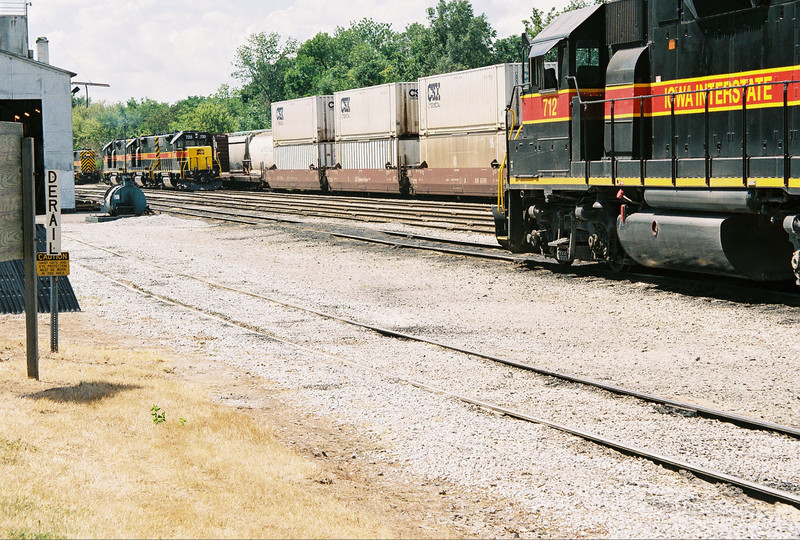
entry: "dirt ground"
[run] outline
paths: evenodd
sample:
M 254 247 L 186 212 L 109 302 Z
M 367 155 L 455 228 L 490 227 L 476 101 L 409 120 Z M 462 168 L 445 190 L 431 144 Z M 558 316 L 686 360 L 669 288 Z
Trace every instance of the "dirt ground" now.
M 466 492 L 444 482 L 428 482 L 416 479 L 398 466 L 381 462 L 365 462 L 356 458 L 375 444 L 361 438 L 352 431 L 296 409 L 284 397 L 283 392 L 259 377 L 208 361 L 202 357 L 177 357 L 172 351 L 150 350 L 149 354 L 167 359 L 167 367 L 152 376 L 183 382 L 201 391 L 209 400 L 233 409 L 240 415 L 246 415 L 268 431 L 286 451 L 313 462 L 317 474 L 301 488 L 315 501 L 324 500 L 375 519 L 381 528 L 365 527 L 352 533 L 356 537 L 382 536 L 401 537 L 518 537 L 519 524 L 529 524 L 537 518 L 512 504 L 481 493 Z M 19 386 L 4 384 L 0 391 L 28 395 L 48 390 L 61 383 L 54 367 L 69 356 L 71 350 L 96 349 L 114 357 L 114 351 L 136 351 L 143 346 L 124 333 L 117 324 L 99 318 L 91 312 L 61 314 L 60 321 L 60 353 L 49 353 L 49 317 L 40 315 L 40 382 L 25 379 L 24 319 L 21 315 L 0 317 L 0 349 L 6 369 L 21 381 Z M 8 530 L 0 532 L 8 537 L 70 536 L 70 527 L 51 533 L 38 533 L 22 527 L 9 526 L 15 518 L 8 505 L 0 505 L 0 524 L 4 513 Z M 95 531 L 98 537 L 114 536 L 114 529 Z M 550 536 L 556 531 L 538 530 L 536 536 Z M 189 532 L 199 536 L 207 536 L 208 531 L 197 530 Z M 137 536 L 136 531 L 122 531 L 122 536 Z M 49 438 L 57 440 L 60 434 L 52 433 Z M 63 453 L 58 459 L 72 459 Z M 0 437 L 4 431 L 0 420 Z M 72 357 L 70 361 L 83 361 Z

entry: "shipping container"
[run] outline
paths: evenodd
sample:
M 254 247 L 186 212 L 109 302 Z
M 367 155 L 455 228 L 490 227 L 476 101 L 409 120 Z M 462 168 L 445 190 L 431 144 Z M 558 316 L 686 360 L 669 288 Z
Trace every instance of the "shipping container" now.
M 359 139 L 416 136 L 419 131 L 419 102 L 416 82 L 404 82 L 387 84 L 338 92 L 334 93 L 335 113 L 335 135 L 337 141 Z
M 249 152 L 249 157 L 252 171 L 260 171 L 270 169 L 275 165 L 273 141 L 272 131 L 261 131 L 253 135 L 249 142 L 248 148 Z
M 320 143 L 307 143 L 283 145 L 274 147 L 274 156 L 276 168 L 282 170 L 318 169 L 324 167 L 331 167 L 335 166 L 335 144 L 332 142 L 322 142 Z
M 421 135 L 483 130 L 496 130 L 505 129 L 505 110 L 510 100 L 515 86 L 522 83 L 522 69 L 519 63 L 507 63 L 464 71 L 424 77 L 418 79 L 421 102 L 419 106 L 420 118 L 419 128 Z M 520 118 L 519 99 L 514 99 L 514 112 L 517 122 Z
M 426 163 L 428 168 L 434 169 L 443 168 L 487 168 L 501 164 L 506 153 L 505 131 L 486 131 L 474 133 L 457 133 L 438 135 L 431 135 L 420 137 L 420 160 Z
M 336 146 L 336 154 L 337 162 L 344 169 L 375 169 L 396 168 L 400 166 L 412 166 L 420 163 L 419 139 L 415 138 L 408 139 L 385 138 L 356 141 L 337 141 Z
M 334 105 L 333 96 L 314 96 L 292 100 L 272 103 L 271 107 L 273 136 L 276 144 L 289 143 L 293 144 L 322 142 L 334 140 Z

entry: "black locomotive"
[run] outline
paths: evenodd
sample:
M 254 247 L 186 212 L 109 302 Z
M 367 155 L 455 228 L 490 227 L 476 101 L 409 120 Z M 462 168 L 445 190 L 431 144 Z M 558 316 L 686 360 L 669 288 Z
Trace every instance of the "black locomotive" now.
M 126 177 L 132 178 L 136 184 L 142 187 L 170 188 L 192 190 L 211 190 L 220 188 L 220 165 L 217 155 L 216 143 L 212 134 L 205 132 L 181 131 L 176 133 L 145 136 L 115 140 L 106 144 L 103 149 L 103 172 L 106 180 L 113 184 Z
M 763 280 L 800 279 L 800 58 L 798 43 L 800 0 L 619 0 L 566 13 L 533 39 L 524 40 L 527 61 L 524 82 L 513 99 L 522 99 L 523 128 L 508 133 L 508 166 L 501 178 L 495 216 L 498 240 L 514 252 L 539 252 L 567 265 L 576 260 L 601 260 L 621 269 L 634 262 L 647 266 L 689 270 Z

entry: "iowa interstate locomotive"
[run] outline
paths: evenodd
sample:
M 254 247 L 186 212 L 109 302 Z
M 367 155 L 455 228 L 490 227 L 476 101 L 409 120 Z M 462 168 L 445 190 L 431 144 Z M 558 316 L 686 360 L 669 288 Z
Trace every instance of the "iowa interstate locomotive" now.
M 620 269 L 632 264 L 767 280 L 800 279 L 800 51 L 798 44 L 800 0 L 619 0 L 563 14 L 533 39 L 524 40 L 527 61 L 523 81 L 514 98 L 521 100 L 523 123 L 518 130 L 509 129 L 507 165 L 501 176 L 495 217 L 498 240 L 512 251 L 541 253 L 567 265 L 577 260 L 604 261 Z
M 213 135 L 205 132 L 183 131 L 175 133 L 136 137 L 111 141 L 103 147 L 103 172 L 106 180 L 113 184 L 128 177 L 134 180 L 137 185 L 145 187 L 161 187 L 194 190 L 212 190 L 220 187 L 220 167 Z

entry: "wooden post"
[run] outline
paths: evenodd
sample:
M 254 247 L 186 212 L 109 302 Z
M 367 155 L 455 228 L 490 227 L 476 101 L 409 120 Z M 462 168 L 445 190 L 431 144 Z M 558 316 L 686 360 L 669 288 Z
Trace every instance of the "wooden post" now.
M 25 137 L 22 142 L 22 163 L 23 221 L 23 234 L 25 278 L 25 301 L 27 336 L 27 365 L 28 377 L 39 380 L 38 333 L 37 315 L 38 311 L 38 277 L 36 271 L 36 238 L 35 203 L 34 148 L 34 139 Z

